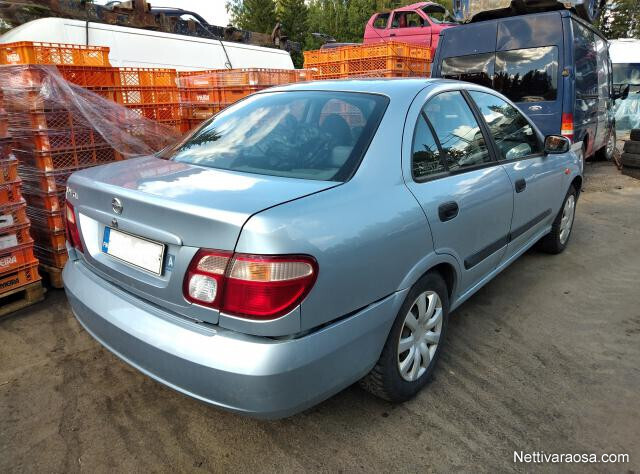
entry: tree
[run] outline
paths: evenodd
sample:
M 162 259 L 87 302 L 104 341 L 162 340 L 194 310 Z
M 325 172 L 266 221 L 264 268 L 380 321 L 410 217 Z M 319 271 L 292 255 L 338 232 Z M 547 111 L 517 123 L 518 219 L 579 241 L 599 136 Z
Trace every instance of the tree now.
M 640 2 L 637 0 L 615 0 L 607 3 L 601 14 L 598 24 L 601 30 L 609 39 L 624 38 L 631 38 L 640 36 Z
M 271 34 L 277 20 L 275 0 L 228 0 L 226 4 L 227 11 L 230 13 L 232 23 L 239 28 L 254 32 Z
M 308 8 L 304 0 L 278 0 L 276 11 L 278 19 L 281 24 L 281 29 L 283 33 L 289 40 L 301 43 L 303 46 L 307 41 L 309 36 L 308 25 Z M 298 52 L 292 54 L 292 58 L 296 66 L 301 67 L 303 63 L 302 55 Z

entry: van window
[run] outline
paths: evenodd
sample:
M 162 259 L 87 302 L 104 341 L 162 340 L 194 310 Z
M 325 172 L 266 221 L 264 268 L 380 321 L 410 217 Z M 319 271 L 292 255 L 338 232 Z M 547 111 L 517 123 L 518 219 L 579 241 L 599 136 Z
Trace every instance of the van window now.
M 623 84 L 640 85 L 640 63 L 617 63 L 613 65 L 613 84 Z
M 596 41 L 596 36 L 594 32 L 573 20 L 574 32 L 574 53 L 576 93 L 579 96 L 598 96 L 598 67 Z
M 440 93 L 425 104 L 423 111 L 433 127 L 445 158 L 446 167 L 448 171 L 456 171 L 462 168 L 487 163 L 492 161 L 482 132 L 469 106 L 460 92 L 456 91 Z
M 529 102 L 552 101 L 557 98 L 558 74 L 558 50 L 556 46 L 542 47 L 496 52 L 494 85 L 494 89 L 502 93 L 514 102 Z
M 374 21 L 373 26 L 374 28 L 379 29 L 385 29 L 387 25 L 390 14 L 388 13 L 382 13 L 377 15 Z
M 449 79 L 453 79 L 465 81 L 488 87 L 493 87 L 493 81 L 495 56 L 494 53 L 479 54 L 445 58 L 442 62 L 441 73 L 441 77 Z
M 598 92 L 599 98 L 605 99 L 610 97 L 610 90 L 609 88 L 610 84 L 609 80 L 611 72 L 610 69 L 610 64 L 608 54 L 608 47 L 605 41 L 596 35 L 597 62 Z

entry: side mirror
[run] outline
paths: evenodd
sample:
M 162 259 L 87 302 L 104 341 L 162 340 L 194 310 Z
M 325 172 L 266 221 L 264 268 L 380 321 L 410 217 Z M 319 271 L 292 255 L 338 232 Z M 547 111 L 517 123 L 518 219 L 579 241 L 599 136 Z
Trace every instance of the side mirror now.
M 571 148 L 571 143 L 569 139 L 563 136 L 557 135 L 550 135 L 545 138 L 544 145 L 544 152 L 547 154 L 560 154 L 568 152 Z
M 619 99 L 622 100 L 626 100 L 628 97 L 630 90 L 630 84 L 625 85 L 627 86 L 622 85 L 616 86 L 614 86 L 614 90 L 612 96 L 612 100 L 615 101 Z

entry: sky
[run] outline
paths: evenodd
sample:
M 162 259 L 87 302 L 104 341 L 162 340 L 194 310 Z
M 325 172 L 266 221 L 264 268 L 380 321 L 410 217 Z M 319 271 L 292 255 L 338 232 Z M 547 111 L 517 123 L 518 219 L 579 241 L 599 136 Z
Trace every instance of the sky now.
M 152 6 L 165 7 L 171 7 L 180 8 L 198 13 L 211 24 L 221 26 L 226 26 L 229 21 L 225 6 L 225 0 L 147 0 Z M 101 4 L 105 4 L 109 0 L 98 0 L 94 3 Z

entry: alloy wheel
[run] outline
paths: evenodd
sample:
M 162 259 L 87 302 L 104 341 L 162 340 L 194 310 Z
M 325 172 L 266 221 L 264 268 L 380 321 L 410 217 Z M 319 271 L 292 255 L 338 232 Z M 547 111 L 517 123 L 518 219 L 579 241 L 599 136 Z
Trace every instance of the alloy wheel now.
M 571 193 L 567 198 L 564 206 L 560 224 L 560 234 L 559 236 L 561 245 L 564 245 L 569 237 L 574 219 L 575 211 L 575 196 Z

